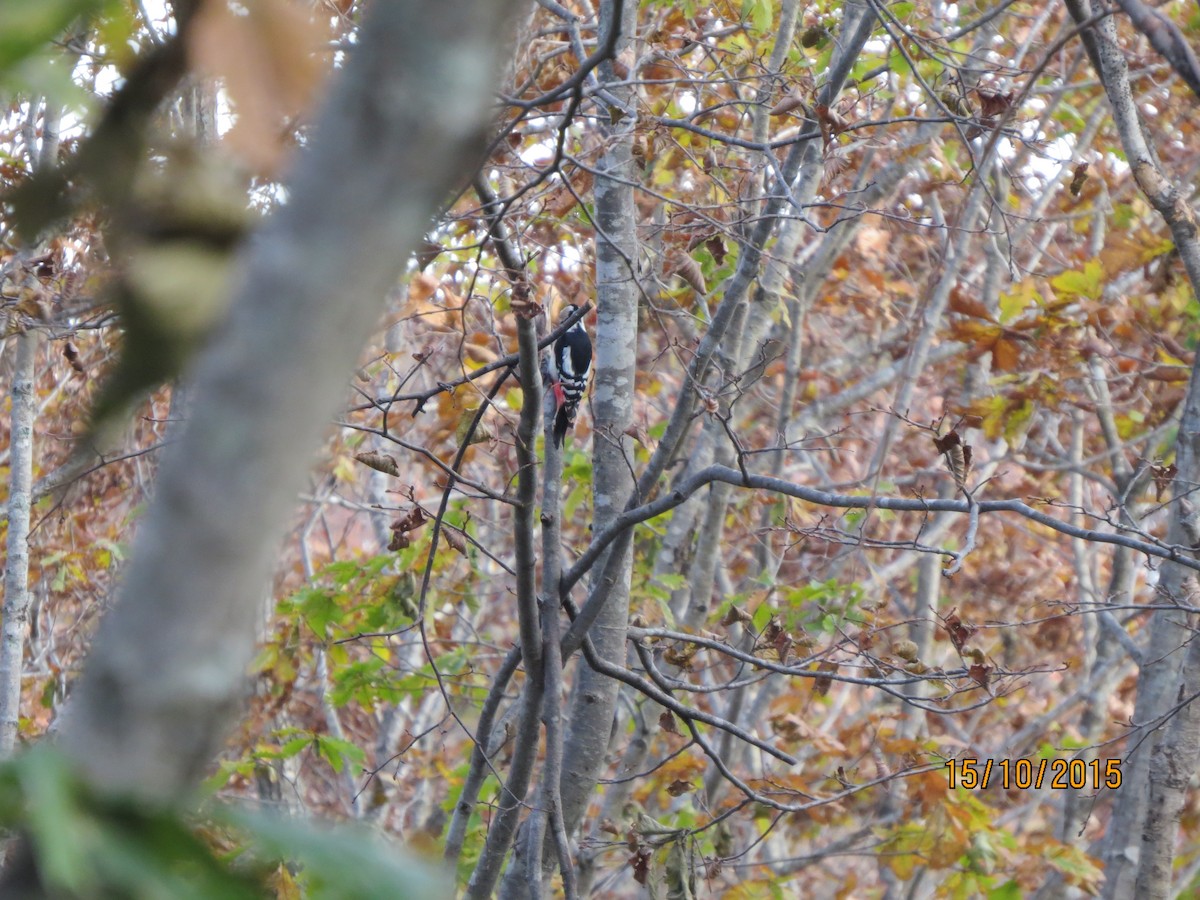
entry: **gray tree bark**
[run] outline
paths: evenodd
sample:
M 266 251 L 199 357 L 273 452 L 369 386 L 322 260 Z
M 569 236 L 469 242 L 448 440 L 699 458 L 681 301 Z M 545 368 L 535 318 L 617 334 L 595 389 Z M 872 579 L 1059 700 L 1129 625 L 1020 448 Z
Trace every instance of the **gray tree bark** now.
M 1177 826 L 1186 787 L 1198 761 L 1195 741 L 1200 729 L 1193 703 L 1175 712 L 1164 737 L 1159 737 L 1163 716 L 1173 711 L 1173 705 L 1200 692 L 1200 661 L 1192 641 L 1181 680 L 1182 647 L 1192 636 L 1180 617 L 1159 610 L 1150 618 L 1150 637 L 1139 674 L 1134 720 L 1137 726 L 1128 738 L 1128 747 L 1138 747 L 1123 767 L 1122 801 L 1116 804 L 1100 854 L 1105 866 L 1104 897 L 1113 900 L 1131 896 L 1155 898 L 1171 894 L 1171 870 Z M 1119 45 L 1114 20 L 1107 16 L 1080 34 L 1089 56 L 1106 91 L 1125 154 L 1139 186 L 1170 229 L 1194 292 L 1200 293 L 1200 243 L 1196 215 L 1181 190 L 1167 178 L 1148 139 L 1132 93 L 1127 63 Z M 1200 364 L 1193 368 L 1176 445 L 1176 475 L 1170 541 L 1190 544 L 1179 499 L 1186 497 L 1200 478 Z M 1171 596 L 1183 596 L 1185 576 L 1179 565 L 1164 565 L 1161 587 Z M 1077 24 L 1085 22 L 1094 12 L 1089 0 L 1068 0 L 1067 6 Z
M 4 595 L 0 641 L 0 759 L 12 756 L 17 742 L 25 643 L 31 597 L 28 584 L 29 564 L 29 537 L 32 501 L 31 494 L 33 459 L 33 429 L 36 411 L 35 370 L 39 334 L 30 329 L 16 335 L 11 390 L 9 513 L 4 580 Z
M 29 565 L 29 541 L 32 507 L 36 500 L 33 482 L 33 447 L 37 400 L 36 389 L 36 362 L 40 336 L 35 323 L 28 323 L 28 327 L 16 335 L 11 389 L 8 523 L 4 579 L 4 595 L 0 636 L 0 760 L 9 757 L 16 749 L 20 712 L 21 689 L 31 596 L 28 583 Z M 27 152 L 31 169 L 36 172 L 53 167 L 60 145 L 61 108 L 47 101 L 31 103 L 28 122 Z M 42 131 L 40 141 L 35 137 L 38 106 L 42 108 Z M 17 266 L 31 253 L 17 253 L 14 262 Z
M 594 534 L 599 532 L 620 514 L 633 488 L 629 443 L 625 432 L 632 422 L 636 361 L 637 309 L 636 258 L 637 248 L 632 147 L 636 115 L 630 114 L 613 126 L 595 183 L 597 320 L 594 337 L 596 358 L 592 405 L 595 420 L 593 455 L 594 503 Z M 571 835 L 578 827 L 605 762 L 619 685 L 579 661 L 568 709 L 569 724 L 564 740 L 561 803 L 566 831 Z M 589 632 L 601 659 L 624 665 L 631 559 L 627 544 L 610 582 L 601 588 L 606 594 L 601 611 Z M 638 4 L 625 0 L 617 53 L 629 47 Z M 632 89 L 618 86 L 610 64 L 604 64 L 599 75 L 622 100 L 629 97 Z M 601 3 L 601 31 L 605 31 L 614 14 L 611 0 Z M 608 563 L 607 554 L 594 566 L 595 577 L 602 578 Z

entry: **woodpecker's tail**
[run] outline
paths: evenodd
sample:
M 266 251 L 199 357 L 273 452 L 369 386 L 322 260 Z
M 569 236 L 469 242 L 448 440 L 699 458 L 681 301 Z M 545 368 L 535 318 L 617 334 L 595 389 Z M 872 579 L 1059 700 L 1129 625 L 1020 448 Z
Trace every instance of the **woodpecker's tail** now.
M 572 427 L 574 423 L 576 407 L 571 404 L 565 403 L 560 405 L 557 411 L 553 430 L 553 434 L 555 447 L 561 447 L 566 434 Z

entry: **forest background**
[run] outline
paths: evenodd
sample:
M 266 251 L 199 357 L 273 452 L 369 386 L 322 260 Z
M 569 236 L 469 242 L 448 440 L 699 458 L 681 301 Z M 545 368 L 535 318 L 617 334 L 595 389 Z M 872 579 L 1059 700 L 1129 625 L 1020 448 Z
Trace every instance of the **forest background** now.
M 1192 196 L 1200 162 L 1195 5 L 884 2 L 382 2 L 9 0 L 0 11 L 0 291 L 4 321 L 5 578 L 0 645 L 0 754 L 31 743 L 0 775 L 0 820 L 23 831 L 4 876 L 9 895 L 429 896 L 442 858 L 467 896 L 1190 897 L 1200 885 L 1200 817 L 1190 785 L 1200 748 L 1200 643 L 1192 639 L 1197 606 L 1200 253 Z M 589 399 L 561 452 L 544 435 L 554 404 L 542 370 L 566 304 L 578 304 L 597 351 Z M 309 817 L 357 822 L 387 843 L 300 825 Z

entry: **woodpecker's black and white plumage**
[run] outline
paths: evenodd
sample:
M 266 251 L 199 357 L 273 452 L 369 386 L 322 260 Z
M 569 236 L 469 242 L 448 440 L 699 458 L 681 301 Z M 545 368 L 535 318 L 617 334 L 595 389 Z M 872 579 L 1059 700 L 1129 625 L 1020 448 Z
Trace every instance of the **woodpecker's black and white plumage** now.
M 581 318 L 556 340 L 553 350 L 553 360 L 556 371 L 554 390 L 557 408 L 553 432 L 555 446 L 560 448 L 566 434 L 574 424 L 577 409 L 587 386 L 593 355 L 592 344 Z M 564 321 L 578 310 L 577 306 L 568 304 L 560 315 L 560 321 Z

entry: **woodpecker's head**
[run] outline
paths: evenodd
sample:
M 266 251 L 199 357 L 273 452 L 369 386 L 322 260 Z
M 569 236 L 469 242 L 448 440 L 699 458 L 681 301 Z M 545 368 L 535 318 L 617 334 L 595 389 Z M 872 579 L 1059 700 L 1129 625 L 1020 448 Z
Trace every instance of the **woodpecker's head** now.
M 569 304 L 563 308 L 559 316 L 559 323 L 565 322 L 578 311 L 579 307 L 574 304 Z M 581 320 L 571 327 L 580 327 L 582 324 L 582 320 Z

